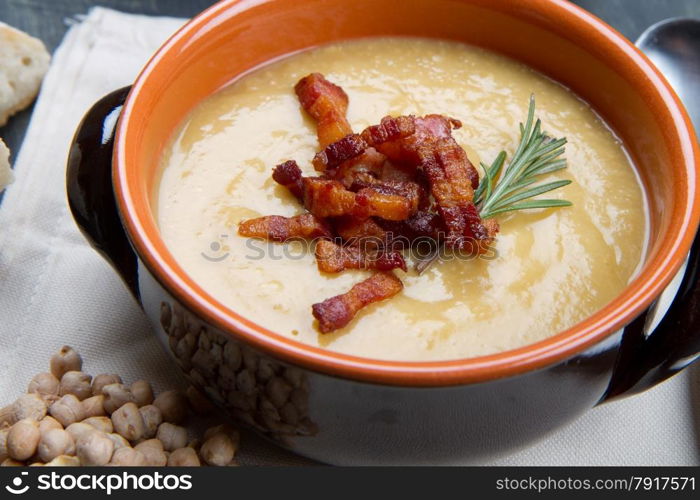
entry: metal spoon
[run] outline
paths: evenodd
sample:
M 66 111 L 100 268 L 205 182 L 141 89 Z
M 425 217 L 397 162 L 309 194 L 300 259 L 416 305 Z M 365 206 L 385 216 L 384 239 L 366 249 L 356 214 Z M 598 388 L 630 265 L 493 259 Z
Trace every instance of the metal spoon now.
M 700 131 L 700 19 L 686 18 L 672 18 L 657 23 L 651 26 L 637 39 L 636 44 L 654 63 L 672 86 L 685 106 L 696 129 Z M 688 263 L 687 258 L 681 269 L 669 285 L 662 293 L 647 320 L 644 331 L 650 335 L 666 313 L 678 291 Z
M 651 26 L 636 40 L 637 47 L 645 53 L 659 69 L 674 89 L 684 104 L 691 118 L 696 129 L 700 129 L 700 19 L 686 18 L 675 18 L 662 21 Z

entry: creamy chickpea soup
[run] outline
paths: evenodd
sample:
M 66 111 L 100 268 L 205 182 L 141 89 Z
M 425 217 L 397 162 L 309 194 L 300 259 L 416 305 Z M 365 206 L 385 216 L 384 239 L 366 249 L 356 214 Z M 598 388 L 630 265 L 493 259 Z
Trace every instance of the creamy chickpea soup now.
M 647 236 L 647 218 L 643 190 L 622 145 L 590 107 L 567 89 L 519 63 L 481 49 L 454 42 L 404 38 L 379 38 L 332 44 L 287 57 L 249 73 L 201 103 L 185 121 L 163 154 L 161 180 L 154 198 L 160 232 L 171 253 L 189 275 L 220 302 L 267 329 L 311 345 L 367 358 L 420 361 L 472 357 L 512 349 L 544 339 L 577 323 L 609 303 L 632 279 L 643 257 Z M 498 216 L 500 230 L 493 245 L 495 258 L 439 260 L 420 276 L 409 265 L 408 272 L 394 270 L 405 286 L 396 296 L 363 309 L 348 326 L 324 335 L 315 328 L 310 305 L 342 293 L 372 273 L 361 269 L 333 275 L 319 273 L 313 254 L 298 242 L 282 244 L 248 239 L 236 233 L 241 220 L 271 214 L 287 216 L 303 213 L 303 207 L 287 190 L 270 179 L 273 166 L 294 158 L 306 175 L 316 175 L 310 161 L 319 148 L 315 123 L 301 108 L 293 87 L 298 80 L 311 72 L 321 72 L 349 95 L 348 121 L 356 132 L 388 115 L 441 113 L 461 120 L 464 126 L 453 133 L 474 164 L 490 163 L 502 149 L 511 155 L 519 140 L 518 124 L 526 118 L 529 95 L 536 95 L 537 114 L 548 134 L 569 139 L 565 155 L 569 168 L 549 175 L 549 180 L 570 179 L 574 182 L 550 194 L 573 202 L 571 207 L 512 212 Z

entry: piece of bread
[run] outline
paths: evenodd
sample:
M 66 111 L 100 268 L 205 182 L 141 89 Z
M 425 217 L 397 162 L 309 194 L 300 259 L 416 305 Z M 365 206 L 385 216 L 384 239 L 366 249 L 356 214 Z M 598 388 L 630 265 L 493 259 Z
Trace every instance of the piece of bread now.
M 50 60 L 50 55 L 41 41 L 5 24 L 0 21 L 0 127 L 4 125 L 11 115 L 31 104 L 38 92 L 43 78 L 47 71 Z
M 9 158 L 10 152 L 4 142 L 0 138 L 0 192 L 3 191 L 6 186 L 11 183 L 13 179 L 13 175 L 12 171 L 10 167 Z

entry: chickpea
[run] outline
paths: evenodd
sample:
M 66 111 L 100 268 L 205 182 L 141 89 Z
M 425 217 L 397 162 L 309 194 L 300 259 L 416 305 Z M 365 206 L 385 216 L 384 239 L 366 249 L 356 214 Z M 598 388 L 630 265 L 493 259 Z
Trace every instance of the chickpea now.
M 54 418 L 48 415 L 39 421 L 39 430 L 42 435 L 49 430 L 54 429 L 63 429 L 63 426 Z
M 61 455 L 48 462 L 44 466 L 66 466 L 73 467 L 80 466 L 80 461 L 78 457 L 74 456 L 65 455 Z
M 146 466 L 146 457 L 139 451 L 129 447 L 122 447 L 114 451 L 109 465 L 116 466 Z
M 153 403 L 154 399 L 153 389 L 148 381 L 142 380 L 138 380 L 131 385 L 130 390 L 134 397 L 134 402 L 140 407 Z
M 76 422 L 69 425 L 65 430 L 70 434 L 76 444 L 80 438 L 85 435 L 94 432 L 96 429 L 90 425 L 86 424 L 82 422 Z
M 81 401 L 91 396 L 92 392 L 91 383 L 91 376 L 80 371 L 68 371 L 62 376 L 59 388 L 59 395 L 61 396 L 69 394 L 73 394 Z
M 131 448 L 130 444 L 124 437 L 119 434 L 115 433 L 110 433 L 106 436 L 113 442 L 115 450 L 126 447 L 127 448 Z
M 156 439 L 160 440 L 163 445 L 164 450 L 168 451 L 172 451 L 179 448 L 184 448 L 187 444 L 188 437 L 187 434 L 187 430 L 183 427 L 166 422 L 163 422 L 158 428 Z
M 35 393 L 42 396 L 49 395 L 58 395 L 60 380 L 51 373 L 47 372 L 37 374 L 33 377 L 28 386 L 27 393 Z
M 49 462 L 62 455 L 73 455 L 75 452 L 75 443 L 71 435 L 66 431 L 62 429 L 51 429 L 42 434 L 37 449 L 37 453 L 40 460 L 44 462 Z
M 128 402 L 112 413 L 112 421 L 114 430 L 130 441 L 135 441 L 143 437 L 145 430 L 145 425 L 139 409 L 134 402 Z
M 91 426 L 97 430 L 104 432 L 108 434 L 114 431 L 112 422 L 110 418 L 105 416 L 101 416 L 97 417 L 91 417 L 85 419 L 81 422 Z
M 130 390 L 122 384 L 118 383 L 110 384 L 103 387 L 102 391 L 105 397 L 103 405 L 105 410 L 109 415 L 128 402 L 134 402 L 134 397 Z
M 115 384 L 123 384 L 121 377 L 115 374 L 99 374 L 93 379 L 92 384 L 92 388 L 91 392 L 93 396 L 103 394 L 102 390 L 106 385 Z
M 195 450 L 190 447 L 183 447 L 172 451 L 168 458 L 167 465 L 172 467 L 175 466 L 191 466 L 193 467 L 201 465 L 199 458 Z
M 179 391 L 171 390 L 160 393 L 155 399 L 153 404 L 160 409 L 163 419 L 163 421 L 178 424 L 182 422 L 185 418 L 187 413 L 187 400 Z
M 161 412 L 155 405 L 150 404 L 141 407 L 139 410 L 144 422 L 145 429 L 143 438 L 150 439 L 156 436 L 157 431 L 163 420 Z
M 103 432 L 95 431 L 83 435 L 78 440 L 76 444 L 76 453 L 82 465 L 87 466 L 99 466 L 106 465 L 111 460 L 114 448 L 113 442 Z
M 152 439 L 141 442 L 133 448 L 142 453 L 145 458 L 145 466 L 165 466 L 167 463 L 167 457 L 159 440 L 155 439 Z
M 11 427 L 7 436 L 7 452 L 9 457 L 18 461 L 23 461 L 28 459 L 35 454 L 41 436 L 37 422 L 33 420 L 25 419 L 18 422 Z
M 105 396 L 102 394 L 86 398 L 82 402 L 84 416 L 85 418 L 105 416 L 104 404 Z
M 82 358 L 74 349 L 69 346 L 63 346 L 58 352 L 53 355 L 50 360 L 50 371 L 56 378 L 61 379 L 64 374 L 69 371 L 80 371 L 82 367 Z
M 200 454 L 203 460 L 208 464 L 214 466 L 227 466 L 233 459 L 236 451 L 236 447 L 232 440 L 227 434 L 221 432 L 213 435 L 204 442 L 200 450 Z
M 80 400 L 73 394 L 67 394 L 62 397 L 51 405 L 48 412 L 60 423 L 65 427 L 67 427 L 71 424 L 82 420 L 84 416 L 83 407 Z
M 24 419 L 31 419 L 37 421 L 41 420 L 46 414 L 47 409 L 47 405 L 43 398 L 38 394 L 33 393 L 31 394 L 24 394 L 17 399 L 14 403 L 0 410 L 0 425 L 12 425 L 17 422 Z

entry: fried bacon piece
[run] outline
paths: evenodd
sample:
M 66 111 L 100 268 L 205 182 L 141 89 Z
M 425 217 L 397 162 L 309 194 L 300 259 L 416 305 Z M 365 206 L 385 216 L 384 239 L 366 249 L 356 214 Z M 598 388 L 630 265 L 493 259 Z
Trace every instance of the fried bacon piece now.
M 314 156 L 312 162 L 316 170 L 321 172 L 338 167 L 342 163 L 356 157 L 365 151 L 369 146 L 359 134 L 349 134 L 326 146 Z
M 336 218 L 334 224 L 334 228 L 337 234 L 349 245 L 360 246 L 365 249 L 373 249 L 381 247 L 385 245 L 387 241 L 387 233 L 374 218 L 359 219 L 351 216 Z
M 400 238 L 405 238 L 410 243 L 423 239 L 428 239 L 437 242 L 443 239 L 446 232 L 445 226 L 442 219 L 439 215 L 429 211 L 419 211 L 405 221 L 390 221 L 380 220 L 378 223 L 381 228 L 386 233 L 385 240 L 390 241 L 393 247 L 395 247 Z
M 423 169 L 429 180 L 431 192 L 437 204 L 438 211 L 444 222 L 447 230 L 446 243 L 448 247 L 464 250 L 470 248 L 479 254 L 491 243 L 493 236 L 482 222 L 477 209 L 473 202 L 473 193 L 472 184 L 468 170 L 471 165 L 463 149 L 450 137 L 441 139 L 420 147 L 418 152 Z
M 274 181 L 284 186 L 298 199 L 303 202 L 303 183 L 302 172 L 296 161 L 290 160 L 276 166 L 273 170 L 272 177 Z
M 313 73 L 299 80 L 295 87 L 295 91 L 303 108 L 316 120 L 318 140 L 322 148 L 352 133 L 351 128 L 345 117 L 348 105 L 348 97 L 342 88 L 330 82 L 321 73 Z
M 273 215 L 251 219 L 241 222 L 238 229 L 238 233 L 242 236 L 263 238 L 275 241 L 282 242 L 294 238 L 305 238 L 309 239 L 318 238 L 331 238 L 332 236 L 330 229 L 326 223 L 311 214 L 305 213 L 298 216 L 288 217 Z
M 381 119 L 380 124 L 367 127 L 361 134 L 361 136 L 368 146 L 374 146 L 383 145 L 392 143 L 413 135 L 416 131 L 416 118 L 412 115 L 395 117 L 387 116 Z
M 382 194 L 401 196 L 409 200 L 412 214 L 416 212 L 420 209 L 425 209 L 429 204 L 429 200 L 425 189 L 417 183 L 409 181 L 402 182 L 396 181 L 378 181 L 370 178 L 368 179 L 358 179 L 351 185 L 350 190 L 355 191 L 359 191 L 363 189 L 370 189 Z
M 387 271 L 398 268 L 407 271 L 405 260 L 400 252 L 383 250 L 371 252 L 366 251 L 360 246 L 354 246 L 340 245 L 328 240 L 321 240 L 316 244 L 315 253 L 318 267 L 321 272 L 332 273 L 339 273 L 346 269 L 375 269 L 383 271 Z
M 313 304 L 312 311 L 314 317 L 318 320 L 321 333 L 328 333 L 343 327 L 347 325 L 361 309 L 373 303 L 390 298 L 400 292 L 403 287 L 402 282 L 391 273 L 378 272 L 365 280 L 356 284 L 346 293 L 329 298 L 319 303 Z
M 310 178 L 303 178 L 304 188 L 304 203 L 307 210 L 318 217 L 332 217 L 350 215 L 361 218 L 376 216 L 389 220 L 406 220 L 411 214 L 411 201 L 400 195 L 380 193 L 372 189 L 362 189 L 356 193 L 348 190 L 338 181 L 316 177 Z
M 369 148 L 358 156 L 344 162 L 335 169 L 327 174 L 339 181 L 348 189 L 357 182 L 371 183 L 375 182 L 380 176 L 387 158 L 373 148 Z

